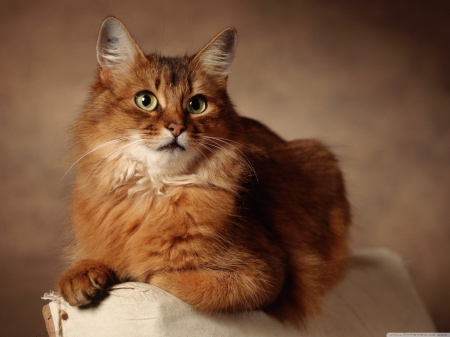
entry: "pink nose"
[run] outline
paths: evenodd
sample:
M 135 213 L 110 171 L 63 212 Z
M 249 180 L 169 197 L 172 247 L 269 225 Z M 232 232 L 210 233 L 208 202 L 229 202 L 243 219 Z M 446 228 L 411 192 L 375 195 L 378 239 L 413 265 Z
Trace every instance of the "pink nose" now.
M 171 131 L 174 136 L 177 137 L 181 134 L 184 129 L 185 131 L 185 126 L 183 124 L 175 123 L 173 123 L 173 122 L 169 124 L 167 128 Z

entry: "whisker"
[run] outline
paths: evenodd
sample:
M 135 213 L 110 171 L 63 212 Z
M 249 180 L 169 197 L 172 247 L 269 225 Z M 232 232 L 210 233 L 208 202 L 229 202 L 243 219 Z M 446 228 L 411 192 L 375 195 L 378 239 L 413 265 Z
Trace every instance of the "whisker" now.
M 231 146 L 233 146 L 232 143 L 233 143 L 240 146 L 248 149 L 249 147 L 246 145 L 239 142 L 235 141 L 231 139 L 220 137 L 219 137 L 201 136 L 201 137 L 214 139 L 215 140 L 223 142 Z M 238 147 L 237 149 L 239 150 Z
M 210 144 L 206 145 L 208 144 L 199 143 L 199 145 L 200 145 L 206 149 L 213 154 L 214 154 L 213 148 L 212 150 L 211 147 L 207 145 L 211 145 Z
M 217 140 L 221 140 L 227 143 L 234 143 L 239 145 L 243 145 L 242 144 L 236 141 L 229 139 L 221 137 L 202 136 L 200 137 L 207 138 Z
M 203 138 L 213 142 L 214 143 L 217 148 L 221 148 L 223 149 L 233 156 L 234 158 L 240 160 L 237 157 L 224 147 L 217 142 L 221 142 L 224 143 L 232 147 L 238 151 L 242 156 L 245 160 L 247 167 L 251 169 L 254 174 L 257 181 L 259 182 L 258 176 L 257 173 L 254 168 L 247 156 L 236 146 L 231 143 L 233 143 L 241 145 L 241 144 L 235 141 L 223 138 L 218 137 L 200 136 Z M 215 145 L 210 144 L 208 145 L 213 146 Z
M 134 138 L 131 136 L 128 137 L 123 137 L 115 139 L 112 140 L 101 144 L 88 151 L 84 154 L 77 160 L 73 163 L 65 173 L 61 179 L 60 182 L 62 182 L 62 181 L 65 177 L 72 169 L 72 168 L 84 158 L 91 153 L 100 149 L 111 144 L 127 140 Z
M 236 147 L 230 144 L 226 143 L 227 145 L 231 146 L 240 152 L 245 161 L 245 165 L 254 173 L 256 179 L 259 181 L 258 178 L 257 174 L 253 166 L 250 161 L 245 154 Z M 212 146 L 216 146 L 214 147 L 223 149 L 233 157 L 238 160 L 240 160 L 241 159 L 234 154 L 221 145 L 214 142 L 215 145 L 211 144 L 208 145 Z
M 205 148 L 211 152 L 213 153 L 213 151 L 206 146 L 206 145 L 199 142 L 192 141 L 194 142 L 191 143 L 198 145 L 199 145 Z M 201 151 L 199 149 L 195 149 L 195 151 L 201 154 L 205 159 L 206 160 L 208 160 L 207 156 Z
M 98 160 L 98 163 L 93 167 L 88 176 L 90 178 L 85 182 L 86 186 L 96 174 L 103 168 L 104 168 L 107 163 L 118 153 L 122 151 L 126 148 L 135 144 L 139 143 L 143 141 L 142 139 L 139 139 L 121 146 L 106 156 Z
M 234 158 L 238 160 L 239 160 L 239 156 L 238 158 L 235 154 L 228 150 L 224 147 L 221 145 L 214 142 L 210 143 L 208 143 L 208 146 L 218 149 L 222 149 L 232 156 Z M 202 144 L 205 145 L 207 144 Z

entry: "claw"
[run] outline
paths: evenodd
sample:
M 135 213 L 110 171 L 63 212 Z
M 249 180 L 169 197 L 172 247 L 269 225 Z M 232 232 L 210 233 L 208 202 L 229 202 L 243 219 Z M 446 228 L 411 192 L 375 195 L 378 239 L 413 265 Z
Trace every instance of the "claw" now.
M 66 301 L 72 306 L 80 306 L 89 304 L 95 298 L 102 294 L 110 286 L 116 282 L 115 274 L 110 270 L 101 262 L 93 260 L 81 260 L 76 263 L 66 271 L 58 281 L 58 287 L 61 294 Z

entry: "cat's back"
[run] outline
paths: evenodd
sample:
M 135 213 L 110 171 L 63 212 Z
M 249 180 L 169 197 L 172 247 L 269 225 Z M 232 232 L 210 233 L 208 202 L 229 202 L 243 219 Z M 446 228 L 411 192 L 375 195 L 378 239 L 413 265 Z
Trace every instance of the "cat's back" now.
M 243 131 L 246 135 L 246 141 L 258 148 L 262 150 L 266 157 L 266 161 L 270 162 L 270 166 L 274 169 L 278 169 L 287 174 L 291 171 L 297 177 L 300 170 L 305 173 L 311 172 L 311 174 L 315 173 L 318 175 L 336 175 L 340 176 L 340 170 L 335 155 L 322 143 L 316 140 L 308 139 L 300 139 L 287 142 L 263 124 L 255 120 L 241 116 L 241 124 L 243 127 Z
M 242 128 L 242 132 L 246 134 L 246 141 L 251 143 L 266 150 L 271 148 L 274 146 L 287 143 L 284 140 L 262 123 L 253 119 L 246 117 L 240 117 L 240 123 Z
M 343 226 L 347 226 L 350 220 L 350 212 L 347 200 L 343 176 L 336 157 L 328 147 L 319 141 L 310 139 L 302 139 L 290 141 L 285 141 L 263 124 L 248 118 L 243 118 L 242 122 L 247 134 L 246 140 L 255 148 L 261 150 L 260 155 L 254 155 L 252 159 L 258 178 L 258 185 L 263 196 L 263 208 L 276 215 L 274 221 L 279 223 L 279 218 L 287 217 L 296 223 L 295 219 L 303 218 L 306 213 L 316 225 L 331 221 L 332 214 L 337 208 L 342 216 L 338 222 Z

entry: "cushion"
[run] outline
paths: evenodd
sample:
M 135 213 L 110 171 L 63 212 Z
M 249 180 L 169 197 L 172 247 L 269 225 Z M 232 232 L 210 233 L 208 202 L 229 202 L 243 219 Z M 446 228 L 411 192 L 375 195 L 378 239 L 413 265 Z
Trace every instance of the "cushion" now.
M 429 315 L 414 286 L 404 262 L 399 256 L 385 249 L 357 251 L 352 257 L 347 275 L 325 298 L 322 316 L 310 319 L 306 330 L 280 322 L 261 311 L 257 311 L 234 314 L 206 314 L 198 311 L 169 293 L 149 284 L 129 282 L 113 286 L 106 297 L 97 305 L 86 308 L 72 307 L 56 293 L 45 294 L 43 298 L 51 301 L 44 309 L 48 332 L 57 336 L 72 337 L 79 336 L 88 337 L 139 336 L 166 337 L 195 336 L 199 337 L 214 336 L 270 337 L 335 336 L 384 336 L 389 332 L 434 332 L 435 329 Z

